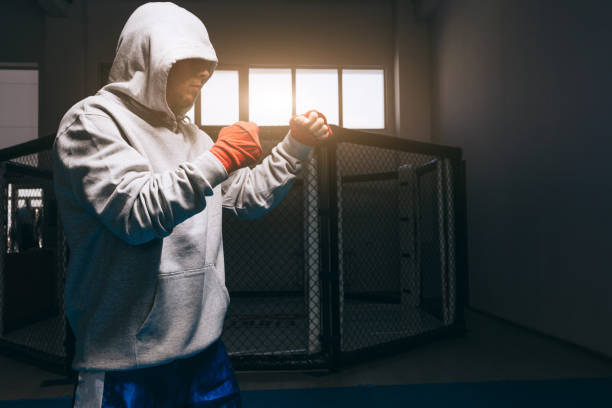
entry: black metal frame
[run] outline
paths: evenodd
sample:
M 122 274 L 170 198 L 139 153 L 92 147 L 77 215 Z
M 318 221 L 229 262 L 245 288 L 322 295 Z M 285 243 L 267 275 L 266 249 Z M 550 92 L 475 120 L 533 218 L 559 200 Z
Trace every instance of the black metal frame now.
M 318 172 L 321 270 L 320 276 L 321 288 L 322 320 L 321 336 L 323 348 L 320 354 L 311 355 L 265 355 L 252 356 L 244 355 L 231 357 L 236 369 L 324 369 L 333 370 L 368 359 L 400 352 L 414 346 L 452 335 L 463 333 L 465 329 L 464 310 L 468 301 L 466 194 L 465 162 L 459 148 L 397 138 L 384 135 L 346 129 L 331 125 L 334 136 L 314 150 L 318 160 Z M 341 334 L 339 265 L 338 194 L 337 187 L 338 145 L 347 143 L 440 157 L 450 160 L 453 177 L 452 183 L 454 194 L 453 206 L 454 214 L 456 293 L 456 317 L 453 324 L 401 340 L 397 340 L 354 351 L 343 351 L 341 345 Z M 0 162 L 51 149 L 55 135 L 50 135 L 43 138 L 0 150 Z M 47 368 L 56 367 L 56 371 L 65 372 L 69 371 L 68 361 L 60 362 L 45 358 L 41 353 L 29 352 L 22 347 L 0 342 L 0 350 L 8 351 L 11 355 L 28 359 Z M 287 126 L 267 126 L 261 128 L 261 139 L 266 140 L 281 140 L 288 131 Z M 385 172 L 377 174 L 362 176 L 347 176 L 345 181 L 367 181 L 397 178 L 397 173 Z M 52 176 L 49 171 L 32 168 L 9 162 L 8 166 L 19 171 L 24 171 L 38 177 L 48 178 Z M 204 130 L 215 139 L 222 126 L 202 126 Z M 71 344 L 67 344 L 69 357 Z

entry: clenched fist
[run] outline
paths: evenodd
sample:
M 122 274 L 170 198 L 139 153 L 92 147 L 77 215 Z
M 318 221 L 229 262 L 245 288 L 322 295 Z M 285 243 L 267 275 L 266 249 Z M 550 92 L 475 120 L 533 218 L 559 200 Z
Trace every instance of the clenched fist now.
M 259 128 L 255 123 L 241 121 L 229 126 L 222 128 L 215 144 L 210 148 L 210 152 L 216 156 L 225 168 L 228 174 L 237 169 L 256 163 L 261 156 L 262 152 L 259 140 L 258 132 Z
M 292 137 L 301 143 L 310 146 L 314 146 L 323 141 L 332 135 L 332 130 L 328 127 L 326 117 L 321 113 L 315 110 L 310 110 L 303 115 L 295 115 L 290 121 L 290 130 Z

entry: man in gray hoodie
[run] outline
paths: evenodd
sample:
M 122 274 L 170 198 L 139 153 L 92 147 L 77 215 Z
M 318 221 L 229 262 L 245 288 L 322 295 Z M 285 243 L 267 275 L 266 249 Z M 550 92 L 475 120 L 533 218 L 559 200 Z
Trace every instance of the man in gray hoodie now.
M 62 118 L 54 145 L 54 181 L 60 213 L 70 252 L 65 291 L 66 314 L 76 339 L 73 368 L 79 372 L 74 407 L 155 407 L 240 406 L 241 400 L 235 376 L 220 337 L 230 298 L 226 287 L 221 231 L 222 207 L 243 218 L 257 218 L 276 206 L 285 195 L 314 145 L 331 134 L 322 115 L 313 112 L 292 118 L 288 135 L 257 166 L 261 154 L 257 125 L 243 121 L 223 129 L 216 142 L 184 117 L 215 68 L 218 60 L 203 23 L 195 15 L 171 3 L 149 3 L 136 9 L 122 30 L 109 77 L 110 83 L 93 95 L 75 104 Z

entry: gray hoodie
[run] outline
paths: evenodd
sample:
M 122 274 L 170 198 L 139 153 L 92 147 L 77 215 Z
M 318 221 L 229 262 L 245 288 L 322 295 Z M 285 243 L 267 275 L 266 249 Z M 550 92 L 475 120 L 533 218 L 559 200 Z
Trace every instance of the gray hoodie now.
M 122 370 L 157 365 L 200 352 L 220 337 L 225 315 L 230 302 L 225 280 L 221 225 L 222 206 L 242 218 L 256 218 L 273 208 L 284 196 L 311 150 L 287 135 L 262 162 L 252 169 L 243 168 L 228 175 L 221 163 L 207 150 L 214 144 L 209 136 L 171 111 L 165 99 L 166 80 L 173 62 L 186 58 L 200 58 L 216 62 L 217 58 L 203 23 L 191 13 L 171 3 L 150 3 L 138 8 L 128 20 L 121 34 L 110 76 L 111 83 L 71 108 L 62 119 L 54 145 L 54 180 L 59 209 L 70 252 L 65 292 L 67 318 L 76 335 L 76 349 L 72 367 L 79 371 Z

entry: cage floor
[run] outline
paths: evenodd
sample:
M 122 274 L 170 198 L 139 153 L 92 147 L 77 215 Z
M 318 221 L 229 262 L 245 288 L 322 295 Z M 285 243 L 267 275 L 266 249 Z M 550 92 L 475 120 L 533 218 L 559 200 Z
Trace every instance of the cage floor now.
M 411 337 L 442 327 L 442 321 L 417 307 L 398 304 L 370 303 L 345 300 L 342 321 L 343 330 L 342 337 L 342 350 L 350 351 Z
M 223 340 L 230 354 L 234 355 L 251 354 L 302 354 L 307 352 L 309 338 L 317 339 L 319 331 L 314 327 L 308 328 L 308 310 L 303 297 L 289 297 L 249 298 L 232 298 L 224 329 Z M 375 303 L 363 301 L 347 300 L 344 304 L 342 320 L 343 327 L 342 344 L 343 350 L 349 351 L 410 337 L 442 327 L 443 323 L 439 319 L 416 307 L 395 304 Z
M 52 355 L 61 357 L 65 357 L 64 344 L 65 332 L 63 316 L 58 315 L 35 323 L 10 332 L 2 336 L 2 339 L 23 346 Z
M 284 296 L 260 298 L 237 297 L 231 298 L 231 304 L 227 315 L 222 339 L 230 355 L 275 354 L 304 354 L 308 347 L 308 325 L 307 320 L 308 314 L 304 299 L 300 296 Z

